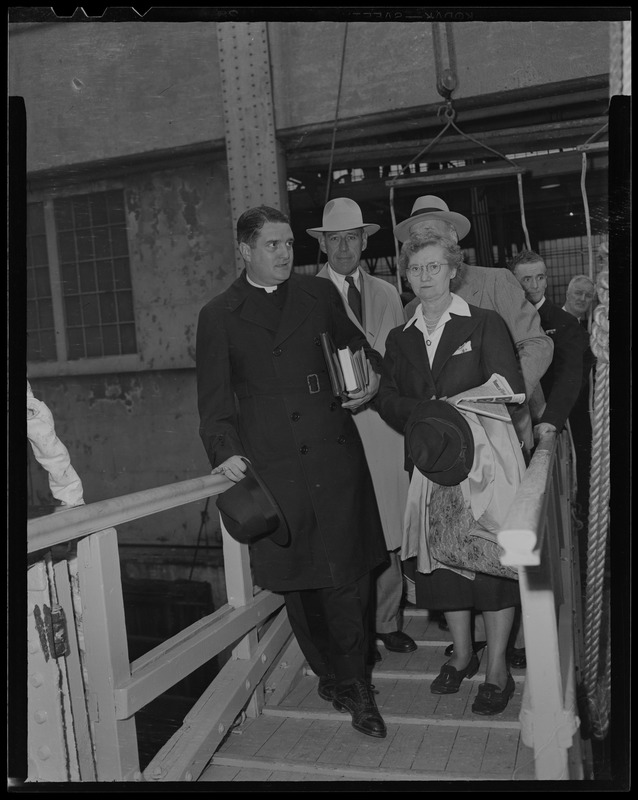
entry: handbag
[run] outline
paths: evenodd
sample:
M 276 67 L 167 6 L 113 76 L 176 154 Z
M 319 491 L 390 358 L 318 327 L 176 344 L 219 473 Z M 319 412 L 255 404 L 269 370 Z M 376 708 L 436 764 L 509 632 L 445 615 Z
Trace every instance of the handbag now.
M 429 506 L 428 544 L 431 556 L 444 565 L 511 579 L 518 580 L 518 571 L 514 568 L 502 565 L 499 559 L 504 550 L 498 543 L 496 535 L 478 526 L 469 509 L 465 504 L 460 485 L 450 486 L 433 485 Z

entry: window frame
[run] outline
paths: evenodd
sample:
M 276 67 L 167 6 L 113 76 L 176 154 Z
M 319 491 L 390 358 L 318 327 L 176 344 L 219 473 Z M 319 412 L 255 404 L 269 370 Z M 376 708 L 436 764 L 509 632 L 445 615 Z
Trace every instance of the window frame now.
M 116 190 L 126 194 L 125 187 L 120 183 L 115 184 L 109 181 L 81 189 L 76 186 L 70 187 L 64 191 L 43 191 L 31 193 L 27 200 L 27 204 L 42 203 L 43 211 L 54 323 L 57 359 L 50 361 L 27 361 L 28 375 L 33 378 L 72 375 L 97 374 L 120 372 L 138 371 L 143 368 L 137 306 L 135 302 L 135 286 L 129 225 L 126 225 L 126 233 L 135 329 L 138 352 L 133 354 L 125 354 L 69 359 L 66 337 L 66 320 L 54 208 L 55 200 Z

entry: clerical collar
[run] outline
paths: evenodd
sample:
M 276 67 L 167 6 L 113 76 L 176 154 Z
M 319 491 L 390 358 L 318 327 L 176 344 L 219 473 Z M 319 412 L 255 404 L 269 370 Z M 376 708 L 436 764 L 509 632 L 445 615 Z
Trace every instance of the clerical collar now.
M 255 288 L 262 289 L 267 293 L 271 293 L 277 291 L 277 285 L 271 286 L 263 286 L 256 283 L 249 277 L 246 272 L 246 279 L 250 285 L 254 286 Z

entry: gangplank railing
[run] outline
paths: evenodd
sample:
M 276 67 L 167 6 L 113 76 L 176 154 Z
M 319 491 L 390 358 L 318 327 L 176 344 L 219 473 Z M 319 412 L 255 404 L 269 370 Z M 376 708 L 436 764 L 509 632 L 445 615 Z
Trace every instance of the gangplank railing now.
M 116 529 L 120 524 L 221 493 L 232 484 L 222 476 L 212 475 L 86 505 L 28 522 L 28 719 L 28 781 L 92 781 L 195 780 L 241 711 L 256 716 L 263 702 L 265 676 L 281 690 L 303 666 L 280 597 L 252 586 L 248 548 L 234 541 L 222 527 L 227 604 L 187 628 L 133 662 L 129 662 Z M 134 713 L 230 646 L 233 654 L 185 718 L 182 726 L 141 773 Z M 287 660 L 278 658 L 289 644 Z
M 571 507 L 572 471 L 568 433 L 548 434 L 539 441 L 498 539 L 505 552 L 501 559 L 503 564 L 518 568 L 527 665 L 520 720 L 523 742 L 534 750 L 536 779 L 541 780 L 582 780 L 584 757 L 580 735 L 576 691 L 580 602 L 577 543 L 572 537 Z
M 28 522 L 28 650 L 28 732 L 29 758 L 28 781 L 196 781 L 237 717 L 259 715 L 266 692 L 282 697 L 302 672 L 303 657 L 293 637 L 280 597 L 252 586 L 248 549 L 234 541 L 222 527 L 228 604 L 129 663 L 119 562 L 116 525 L 219 494 L 231 485 L 224 477 L 212 475 L 87 505 Z M 505 551 L 502 562 L 519 568 L 527 664 L 521 723 L 525 743 L 534 748 L 537 780 L 583 779 L 576 707 L 574 625 L 578 599 L 574 584 L 570 515 L 571 468 L 565 435 L 542 438 L 527 470 L 499 539 Z M 184 719 L 183 724 L 141 772 L 134 717 L 144 706 L 229 646 L 233 654 Z

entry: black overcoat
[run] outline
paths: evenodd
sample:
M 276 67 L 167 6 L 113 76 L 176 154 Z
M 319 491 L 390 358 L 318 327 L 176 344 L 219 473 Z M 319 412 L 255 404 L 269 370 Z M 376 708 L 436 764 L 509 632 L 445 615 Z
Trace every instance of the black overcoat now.
M 244 455 L 249 459 L 277 501 L 289 525 L 291 536 L 289 547 L 280 547 L 266 538 L 250 546 L 255 582 L 263 588 L 282 591 L 339 586 L 357 579 L 386 559 L 385 545 L 374 492 L 361 441 L 351 415 L 332 394 L 320 340 L 320 333 L 328 331 L 338 347 L 364 348 L 380 372 L 381 356 L 369 347 L 364 335 L 347 317 L 339 293 L 331 282 L 293 274 L 286 283 L 284 308 L 280 311 L 265 292 L 249 285 L 243 273 L 226 291 L 209 302 L 199 313 L 196 354 L 200 434 L 213 468 L 231 455 Z

